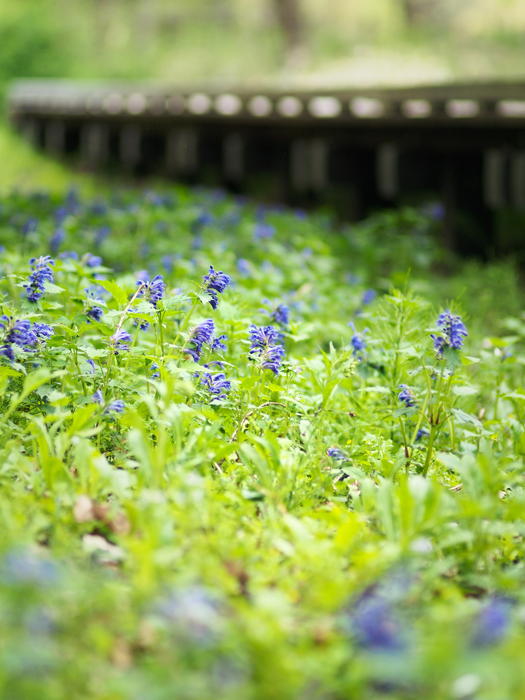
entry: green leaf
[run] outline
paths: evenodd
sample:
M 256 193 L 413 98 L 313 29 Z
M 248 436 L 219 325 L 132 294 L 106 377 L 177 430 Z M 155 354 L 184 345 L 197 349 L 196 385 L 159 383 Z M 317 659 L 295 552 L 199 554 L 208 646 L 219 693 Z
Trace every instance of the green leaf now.
M 97 284 L 98 284 L 111 294 L 111 295 L 119 305 L 125 305 L 128 300 L 128 294 L 120 287 L 114 282 L 107 280 L 97 280 Z

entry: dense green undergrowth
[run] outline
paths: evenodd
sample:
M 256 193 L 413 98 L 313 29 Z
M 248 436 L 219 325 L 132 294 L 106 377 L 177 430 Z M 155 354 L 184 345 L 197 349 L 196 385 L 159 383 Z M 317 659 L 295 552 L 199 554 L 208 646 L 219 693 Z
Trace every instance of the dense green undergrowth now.
M 166 193 L 114 193 L 106 200 L 84 201 L 76 195 L 12 195 L 0 201 L 0 316 L 0 694 L 2 698 L 129 700 L 215 699 L 472 698 L 499 700 L 523 697 L 525 628 L 524 576 L 525 327 L 517 278 L 511 263 L 456 265 L 456 272 L 438 276 L 435 269 L 452 269 L 431 236 L 434 223 L 415 211 L 389 212 L 337 233 L 326 219 L 288 210 L 258 208 L 215 192 L 179 190 Z M 445 302 L 450 295 L 460 299 L 461 307 Z

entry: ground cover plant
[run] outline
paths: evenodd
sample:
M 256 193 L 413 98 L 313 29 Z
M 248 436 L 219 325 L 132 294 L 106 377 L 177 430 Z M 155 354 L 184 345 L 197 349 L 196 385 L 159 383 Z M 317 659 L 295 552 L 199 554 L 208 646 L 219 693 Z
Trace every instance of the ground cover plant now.
M 525 452 L 525 327 L 514 269 L 506 263 L 484 269 L 471 262 L 446 278 L 434 272 L 449 263 L 432 238 L 439 210 L 388 212 L 359 225 L 335 231 L 326 217 L 254 205 L 218 192 L 176 189 L 165 193 L 116 192 L 94 201 L 77 195 L 8 195 L 0 201 L 0 423 L 0 697 L 51 700 L 73 697 L 106 700 L 240 698 L 462 698 L 497 699 L 522 697 L 525 678 L 522 661 L 525 640 L 523 456 Z M 457 291 L 462 307 L 445 300 L 450 291 Z

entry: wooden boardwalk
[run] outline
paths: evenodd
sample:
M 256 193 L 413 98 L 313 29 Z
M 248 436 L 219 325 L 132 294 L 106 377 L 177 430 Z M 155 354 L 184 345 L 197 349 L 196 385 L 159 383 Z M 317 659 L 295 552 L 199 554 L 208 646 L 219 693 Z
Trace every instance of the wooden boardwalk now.
M 85 168 L 119 170 L 138 175 L 154 174 L 189 182 L 223 186 L 240 193 L 247 193 L 300 205 L 330 203 L 347 219 L 356 219 L 376 208 L 407 202 L 439 201 L 446 207 L 445 227 L 450 244 L 462 248 L 490 246 L 492 212 L 504 209 L 525 212 L 525 83 L 446 85 L 403 89 L 330 91 L 286 91 L 215 89 L 197 86 L 192 89 L 178 89 L 161 85 L 86 83 L 41 80 L 16 82 L 7 97 L 10 116 L 15 125 L 34 145 L 54 155 L 80 161 Z

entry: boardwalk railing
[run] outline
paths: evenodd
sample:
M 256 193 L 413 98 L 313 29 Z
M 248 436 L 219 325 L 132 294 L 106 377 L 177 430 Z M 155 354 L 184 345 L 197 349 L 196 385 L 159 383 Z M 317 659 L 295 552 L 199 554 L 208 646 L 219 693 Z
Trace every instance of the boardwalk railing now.
M 18 128 L 33 144 L 57 156 L 74 157 L 92 169 L 121 168 L 136 175 L 152 173 L 190 181 L 224 185 L 236 191 L 262 194 L 296 203 L 331 202 L 348 218 L 357 218 L 377 206 L 434 199 L 442 201 L 447 211 L 446 224 L 450 240 L 489 243 L 492 228 L 490 212 L 503 208 L 525 211 L 525 83 L 449 85 L 403 89 L 330 91 L 182 89 L 155 85 L 82 83 L 65 81 L 19 81 L 13 85 L 8 98 L 9 115 Z

